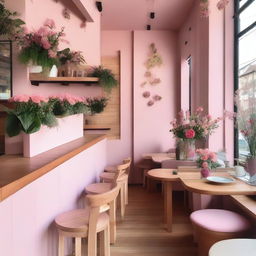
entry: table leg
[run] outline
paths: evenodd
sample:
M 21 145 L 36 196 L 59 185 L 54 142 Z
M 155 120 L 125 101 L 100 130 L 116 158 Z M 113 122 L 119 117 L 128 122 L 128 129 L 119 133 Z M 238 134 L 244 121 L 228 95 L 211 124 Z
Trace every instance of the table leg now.
M 165 199 L 164 197 L 165 205 L 165 215 L 167 227 L 167 231 L 170 232 L 172 231 L 172 219 L 173 215 L 172 210 L 172 186 L 171 182 L 165 182 Z

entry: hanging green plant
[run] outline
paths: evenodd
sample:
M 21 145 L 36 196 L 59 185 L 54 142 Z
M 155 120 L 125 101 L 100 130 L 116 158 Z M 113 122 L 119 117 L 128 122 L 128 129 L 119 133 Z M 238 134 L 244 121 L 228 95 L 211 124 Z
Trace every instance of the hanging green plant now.
M 118 84 L 118 82 L 113 73 L 110 69 L 107 69 L 101 66 L 97 67 L 94 67 L 92 72 L 88 75 L 94 77 L 98 77 L 99 79 L 99 83 L 103 88 L 106 92 L 110 92 L 112 89 L 112 88 L 117 86 Z
M 107 105 L 107 103 L 108 99 L 104 97 L 100 98 L 87 98 L 86 103 L 86 104 L 91 115 L 95 115 L 94 114 L 103 112 L 105 108 Z
M 12 12 L 5 7 L 4 2 L 5 1 L 0 1 L 0 35 L 7 35 L 10 39 L 14 38 L 16 34 L 20 32 L 22 28 L 21 26 L 25 24 L 26 23 L 22 20 L 18 18 L 14 18 L 19 15 L 18 14 L 17 12 Z

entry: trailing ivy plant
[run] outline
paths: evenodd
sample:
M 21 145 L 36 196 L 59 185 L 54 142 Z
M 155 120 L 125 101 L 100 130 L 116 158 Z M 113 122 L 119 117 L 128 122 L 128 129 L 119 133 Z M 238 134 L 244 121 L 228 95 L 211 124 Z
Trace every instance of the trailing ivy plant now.
M 99 83 L 103 88 L 106 92 L 111 92 L 112 88 L 117 86 L 118 84 L 118 82 L 113 73 L 110 69 L 107 69 L 102 66 L 97 66 L 99 67 L 94 67 L 92 71 L 89 76 L 96 77 L 100 78 L 99 79 Z
M 0 2 L 0 35 L 5 35 L 9 37 L 10 39 L 14 38 L 14 36 L 22 30 L 21 26 L 25 24 L 26 23 L 22 20 L 18 18 L 14 18 L 18 16 L 18 13 L 16 12 L 12 12 L 5 7 L 4 2 L 3 0 L 1 1 Z

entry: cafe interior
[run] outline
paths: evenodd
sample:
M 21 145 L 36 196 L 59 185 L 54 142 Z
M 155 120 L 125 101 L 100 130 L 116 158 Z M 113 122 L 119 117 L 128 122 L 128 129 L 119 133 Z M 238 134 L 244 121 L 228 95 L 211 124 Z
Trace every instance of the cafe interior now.
M 256 18 L 256 0 L 18 0 L 0 0 L 0 256 L 161 256 L 256 256 Z

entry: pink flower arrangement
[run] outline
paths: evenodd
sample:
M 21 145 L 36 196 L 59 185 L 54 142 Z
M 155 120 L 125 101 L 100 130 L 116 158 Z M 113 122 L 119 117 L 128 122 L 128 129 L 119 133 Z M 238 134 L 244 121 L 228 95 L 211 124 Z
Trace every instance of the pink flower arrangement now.
M 65 36 L 63 27 L 59 32 L 55 31 L 55 24 L 53 20 L 47 19 L 42 27 L 37 30 L 30 31 L 25 27 L 22 33 L 17 34 L 16 39 L 21 49 L 20 51 L 19 58 L 22 63 L 27 64 L 40 65 L 44 67 L 51 67 L 58 62 L 56 57 L 58 49 L 59 41 Z
M 73 105 L 77 103 L 83 103 L 85 102 L 85 98 L 84 97 L 76 96 L 69 94 L 61 94 L 63 95 L 52 96 L 49 98 L 54 99 L 58 99 L 60 101 L 67 101 L 69 104 Z
M 30 95 L 32 96 L 26 95 L 16 95 L 18 96 L 14 96 L 8 100 L 11 102 L 21 103 L 23 103 L 21 102 L 26 103 L 30 101 L 34 103 L 39 104 L 42 102 L 48 102 L 48 98 L 42 96 L 36 95 Z
M 184 112 L 182 109 L 178 114 L 178 118 L 173 120 L 171 123 L 172 128 L 170 130 L 174 135 L 177 138 L 185 140 L 196 140 L 204 138 L 209 135 L 218 127 L 218 123 L 224 119 L 219 117 L 215 119 L 213 119 L 211 115 L 203 115 L 203 111 L 204 111 L 202 107 L 198 107 L 195 113 L 191 113 L 188 111 Z
M 215 153 L 210 151 L 207 149 L 197 149 L 196 152 L 198 156 L 197 162 L 198 166 L 204 169 L 214 169 L 220 166 L 218 162 L 217 161 L 217 157 Z

